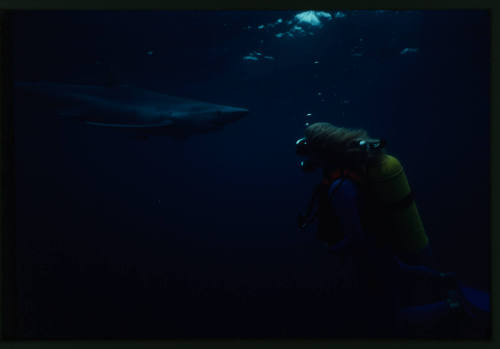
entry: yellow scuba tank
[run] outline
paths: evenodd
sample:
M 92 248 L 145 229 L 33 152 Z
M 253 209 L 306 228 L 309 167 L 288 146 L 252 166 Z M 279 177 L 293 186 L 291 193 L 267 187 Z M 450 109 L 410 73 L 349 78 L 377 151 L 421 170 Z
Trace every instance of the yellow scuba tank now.
M 415 254 L 428 245 L 428 239 L 419 213 L 414 200 L 403 168 L 397 158 L 387 154 L 383 154 L 380 161 L 367 167 L 366 171 L 367 187 L 369 202 L 365 209 L 366 213 L 365 228 L 376 234 L 376 238 L 392 247 L 396 255 Z

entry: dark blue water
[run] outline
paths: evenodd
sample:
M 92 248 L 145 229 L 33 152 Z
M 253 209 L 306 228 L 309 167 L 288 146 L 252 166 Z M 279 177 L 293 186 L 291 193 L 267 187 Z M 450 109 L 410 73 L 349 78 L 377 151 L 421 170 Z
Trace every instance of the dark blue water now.
M 302 134 L 306 122 L 327 121 L 341 126 L 367 129 L 370 135 L 387 139 L 387 151 L 399 158 L 407 173 L 440 270 L 457 272 L 461 281 L 474 289 L 490 291 L 489 125 L 490 75 L 490 19 L 487 11 L 333 12 L 316 27 L 293 19 L 297 12 L 19 12 L 14 19 L 14 76 L 16 80 L 95 84 L 126 83 L 183 97 L 249 108 L 249 116 L 214 133 L 197 135 L 182 141 L 159 136 L 140 141 L 106 129 L 87 127 L 55 118 L 50 111 L 53 105 L 43 99 L 25 100 L 19 95 L 15 98 L 17 263 L 21 336 L 28 338 L 111 338 L 318 336 L 356 335 L 356 328 L 346 328 L 335 307 L 342 302 L 335 290 L 339 267 L 314 237 L 314 231 L 302 232 L 296 228 L 297 213 L 304 208 L 319 174 L 300 174 L 293 145 Z

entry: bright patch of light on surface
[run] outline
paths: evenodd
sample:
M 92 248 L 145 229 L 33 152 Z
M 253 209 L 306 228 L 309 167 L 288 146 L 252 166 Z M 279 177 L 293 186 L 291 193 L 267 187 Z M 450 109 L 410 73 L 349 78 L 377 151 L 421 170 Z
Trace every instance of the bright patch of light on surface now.
M 301 27 L 296 25 L 288 32 L 289 36 L 290 34 L 295 35 L 293 34 L 300 35 L 304 35 L 305 33 L 304 29 Z
M 258 61 L 260 57 L 266 60 L 274 60 L 275 58 L 271 56 L 267 55 L 264 55 L 260 52 L 254 50 L 247 55 L 243 57 L 243 61 L 244 60 Z
M 258 59 L 257 57 L 253 56 L 245 56 L 244 55 L 243 60 L 250 60 L 257 61 Z
M 323 19 L 330 20 L 332 19 L 332 15 L 326 12 L 316 11 L 306 11 L 300 13 L 295 16 L 295 19 L 300 23 L 306 23 L 313 26 L 318 26 L 322 24 L 321 20 Z
M 269 29 L 271 29 L 282 23 L 281 28 L 285 25 L 290 27 L 287 29 L 280 28 L 280 32 L 274 33 L 275 38 L 288 38 L 292 39 L 302 37 L 315 35 L 323 26 L 325 22 L 333 19 L 333 16 L 329 12 L 315 11 L 305 11 L 297 14 L 289 20 L 283 21 L 281 18 L 265 26 Z
M 419 49 L 417 48 L 407 48 L 403 49 L 400 53 L 401 55 L 414 54 L 418 53 Z

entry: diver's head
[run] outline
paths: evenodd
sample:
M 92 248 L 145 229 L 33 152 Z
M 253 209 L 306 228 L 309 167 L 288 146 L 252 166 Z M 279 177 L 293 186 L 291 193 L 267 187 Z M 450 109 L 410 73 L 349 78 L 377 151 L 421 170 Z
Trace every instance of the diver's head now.
M 330 169 L 341 167 L 350 168 L 355 168 L 364 166 L 370 158 L 374 158 L 381 154 L 381 149 L 385 146 L 385 141 L 370 138 L 365 130 L 359 129 L 352 129 L 337 127 L 329 123 L 323 122 L 319 122 L 313 124 L 306 128 L 305 133 L 305 137 L 300 139 L 296 143 L 296 154 L 307 159 L 300 162 L 300 166 L 303 171 L 308 172 L 316 170 L 317 168 Z

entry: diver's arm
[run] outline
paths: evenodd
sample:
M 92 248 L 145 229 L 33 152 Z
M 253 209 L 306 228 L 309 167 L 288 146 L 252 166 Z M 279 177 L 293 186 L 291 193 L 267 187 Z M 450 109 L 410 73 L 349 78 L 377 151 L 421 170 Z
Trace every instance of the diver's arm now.
M 360 220 L 359 210 L 357 204 L 357 197 L 358 193 L 356 187 L 352 181 L 346 179 L 341 183 L 336 185 L 341 185 L 336 192 L 331 201 L 332 209 L 339 218 L 346 237 L 338 243 L 329 247 L 329 251 L 334 253 L 339 252 L 361 241 L 364 235 Z

